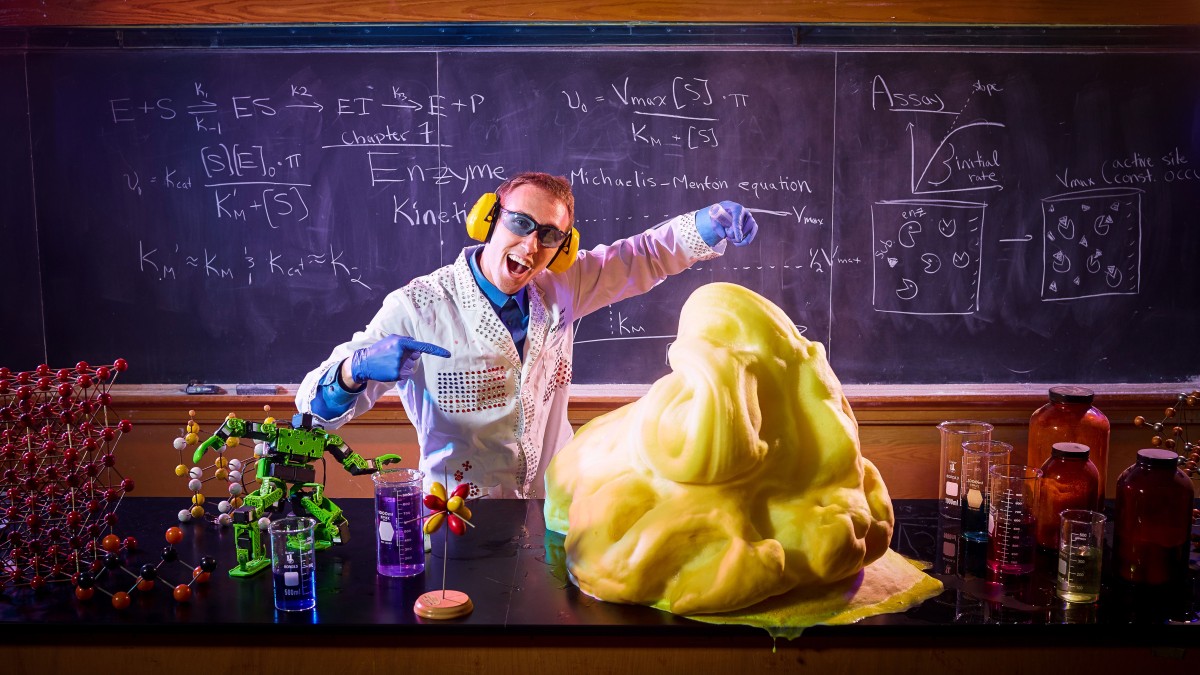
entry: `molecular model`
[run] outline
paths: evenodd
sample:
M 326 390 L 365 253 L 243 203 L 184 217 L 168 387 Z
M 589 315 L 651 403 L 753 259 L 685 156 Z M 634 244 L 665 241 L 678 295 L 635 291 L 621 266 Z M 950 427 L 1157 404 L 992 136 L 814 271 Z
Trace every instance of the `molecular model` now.
M 189 582 L 174 584 L 172 594 L 178 603 L 187 603 L 192 600 L 192 584 L 207 584 L 216 565 L 216 558 L 204 556 L 198 565 L 193 566 L 181 560 L 175 547 L 183 538 L 183 531 L 177 527 L 171 527 L 163 534 L 168 544 L 162 551 L 159 562 L 153 565 L 144 563 L 136 573 L 130 570 L 119 555 L 123 551 L 128 552 L 137 546 L 132 536 L 123 541 L 114 535 L 108 535 L 102 540 L 100 546 L 105 551 L 84 570 L 74 575 L 76 597 L 82 601 L 91 600 L 96 590 L 110 597 L 112 606 L 119 611 L 128 608 L 131 603 L 131 594 L 135 591 L 148 592 L 154 588 L 157 580 L 163 577 L 163 566 L 172 563 L 180 564 L 192 573 Z M 121 571 L 133 579 L 133 583 L 128 590 L 111 592 L 98 585 L 104 575 L 115 575 Z
M 188 478 L 188 488 L 192 494 L 190 507 L 179 511 L 178 516 L 180 523 L 202 518 L 222 526 L 229 526 L 232 522 L 231 512 L 242 506 L 244 502 L 244 495 L 254 491 L 257 484 L 257 479 L 246 479 L 245 470 L 253 466 L 255 461 L 267 454 L 267 445 L 261 441 L 253 443 L 253 453 L 242 457 L 229 457 L 239 450 L 246 450 L 241 438 L 232 436 L 215 448 L 212 463 L 202 466 L 192 462 L 193 453 L 188 449 L 198 444 L 202 431 L 195 419 L 196 411 L 190 409 L 183 435 L 175 439 L 173 444 L 178 453 L 179 461 L 175 468 L 175 475 Z M 216 481 L 218 486 L 210 489 L 218 491 L 221 495 L 220 501 L 216 504 L 214 513 L 204 492 L 206 483 Z M 263 410 L 267 415 L 263 423 L 274 423 L 274 418 L 270 416 L 270 406 L 266 405 Z M 225 419 L 231 419 L 236 416 L 231 412 Z
M 115 546 L 136 547 L 132 536 L 122 540 L 112 531 L 117 523 L 117 509 L 125 494 L 134 490 L 134 481 L 121 475 L 117 467 L 116 447 L 121 437 L 133 428 L 129 420 L 112 420 L 109 410 L 112 399 L 109 390 L 117 375 L 128 368 L 125 359 L 118 359 L 110 366 L 92 367 L 81 361 L 73 368 L 53 369 L 44 364 L 32 371 L 16 372 L 0 367 L 0 583 L 0 593 L 24 586 L 38 591 L 48 583 L 79 579 L 82 573 L 97 567 L 104 553 L 101 536 Z
M 1183 471 L 1190 477 L 1195 478 L 1200 471 L 1200 441 L 1192 442 L 1187 435 L 1187 422 L 1171 424 L 1185 409 L 1200 406 L 1200 389 L 1190 393 L 1180 393 L 1173 404 L 1167 407 L 1161 420 L 1153 422 L 1140 415 L 1133 420 L 1135 426 L 1150 428 L 1155 434 L 1151 440 L 1151 445 L 1174 451 L 1181 455 Z

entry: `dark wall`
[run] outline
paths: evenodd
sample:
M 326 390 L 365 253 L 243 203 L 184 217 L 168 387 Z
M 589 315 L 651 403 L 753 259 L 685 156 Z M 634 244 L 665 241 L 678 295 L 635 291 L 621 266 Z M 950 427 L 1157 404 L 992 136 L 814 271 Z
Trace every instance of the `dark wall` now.
M 810 338 L 827 344 L 835 370 L 845 382 L 1148 382 L 1181 380 L 1200 372 L 1200 359 L 1184 337 L 1200 328 L 1199 283 L 1186 264 L 1200 253 L 1195 224 L 1200 150 L 1200 58 L 1194 53 L 949 52 L 936 50 L 531 48 L 519 50 L 289 51 L 245 50 L 44 51 L 27 55 L 37 217 L 15 221 L 38 236 L 48 359 L 54 365 L 125 357 L 133 364 L 127 382 L 293 382 L 369 320 L 388 291 L 453 259 L 467 242 L 461 219 L 477 197 L 520 169 L 545 170 L 572 178 L 585 247 L 605 242 L 725 198 L 754 208 L 762 230 L 756 243 L 675 277 L 647 295 L 587 316 L 578 326 L 576 382 L 651 382 L 667 370 L 665 356 L 682 302 L 698 285 L 723 279 L 746 285 L 781 305 Z M 19 255 L 14 264 L 36 274 L 39 257 Z
M 25 57 L 18 54 L 0 54 L 0 92 L 4 92 L 4 103 L 0 105 L 0 261 L 0 286 L 3 290 L 3 299 L 0 303 L 4 317 L 3 328 L 0 332 L 0 366 L 25 370 L 44 362 L 46 357 L 43 326 L 41 286 L 38 243 L 36 234 L 30 152 L 29 117 L 25 96 L 26 84 Z

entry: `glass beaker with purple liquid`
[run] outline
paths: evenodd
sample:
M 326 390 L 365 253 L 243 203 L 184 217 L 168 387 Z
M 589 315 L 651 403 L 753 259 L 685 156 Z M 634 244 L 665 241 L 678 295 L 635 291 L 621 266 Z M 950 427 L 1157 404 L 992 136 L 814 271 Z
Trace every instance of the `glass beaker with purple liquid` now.
M 375 487 L 377 562 L 377 572 L 381 575 L 393 577 L 408 577 L 421 574 L 425 567 L 425 554 L 422 527 L 422 494 L 424 473 L 415 469 L 389 469 L 379 471 L 372 475 Z

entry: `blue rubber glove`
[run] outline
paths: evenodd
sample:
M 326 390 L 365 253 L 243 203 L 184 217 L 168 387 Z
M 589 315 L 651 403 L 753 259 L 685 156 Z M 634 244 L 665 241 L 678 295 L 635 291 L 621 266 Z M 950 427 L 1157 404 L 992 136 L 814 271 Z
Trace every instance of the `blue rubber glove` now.
M 723 239 L 730 241 L 735 246 L 744 246 L 750 243 L 756 235 L 758 227 L 752 215 L 740 204 L 730 201 L 722 201 L 696 213 L 696 226 L 705 242 L 711 247 L 716 245 Z
M 404 381 L 411 377 L 421 354 L 429 354 L 445 358 L 450 356 L 450 352 L 440 346 L 418 341 L 406 336 L 390 335 L 374 344 L 355 351 L 351 357 L 350 368 L 354 382 L 360 385 L 370 380 L 384 382 Z

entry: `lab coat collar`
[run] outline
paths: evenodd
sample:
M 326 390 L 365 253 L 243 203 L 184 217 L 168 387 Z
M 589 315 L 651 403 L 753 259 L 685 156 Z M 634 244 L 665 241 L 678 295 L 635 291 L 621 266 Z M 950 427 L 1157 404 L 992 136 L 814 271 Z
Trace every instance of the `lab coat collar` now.
M 475 279 L 469 260 L 482 246 L 478 245 L 464 248 L 454 265 L 454 276 L 464 317 L 481 340 L 492 345 L 495 350 L 502 353 L 511 363 L 514 368 L 522 372 L 522 381 L 529 377 L 528 366 L 536 360 L 542 349 L 547 331 L 547 312 L 542 291 L 532 282 L 526 286 L 529 317 L 526 339 L 526 357 L 523 362 L 516 350 L 510 334 L 500 320 L 491 303 Z
M 522 287 L 513 295 L 506 294 L 487 279 L 478 266 L 479 249 L 477 247 L 475 251 L 465 256 L 472 273 L 474 279 L 493 306 L 497 310 L 503 307 L 509 299 L 514 299 L 524 318 L 528 316 L 528 307 L 526 301 L 526 288 Z

